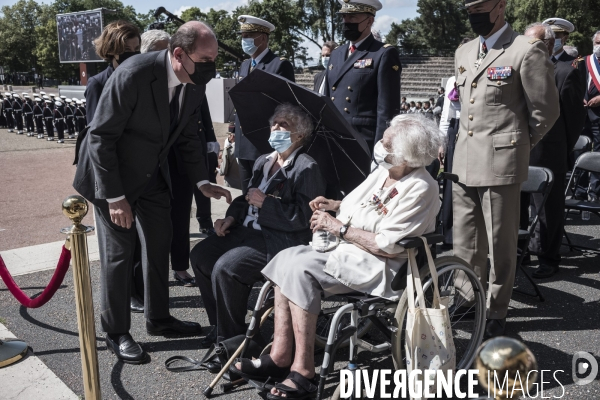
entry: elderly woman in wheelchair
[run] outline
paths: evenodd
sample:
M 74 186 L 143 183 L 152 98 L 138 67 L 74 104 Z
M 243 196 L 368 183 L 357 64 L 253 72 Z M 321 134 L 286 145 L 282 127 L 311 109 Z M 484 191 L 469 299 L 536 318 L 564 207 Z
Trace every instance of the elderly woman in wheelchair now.
M 425 169 L 437 156 L 437 149 L 444 145 L 445 137 L 433 122 L 419 115 L 407 114 L 395 116 L 380 142 L 375 145 L 374 154 L 378 165 L 362 184 L 340 201 L 318 197 L 310 203 L 312 210 L 311 227 L 314 232 L 324 231 L 336 237 L 337 247 L 324 252 L 315 250 L 312 246 L 299 246 L 283 250 L 262 270 L 263 275 L 275 285 L 275 330 L 273 344 L 270 353 L 255 360 L 239 359 L 230 370 L 247 379 L 265 380 L 268 376 L 279 382 L 268 395 L 268 399 L 293 398 L 300 399 L 313 397 L 317 391 L 314 362 L 314 349 L 316 325 L 322 298 L 350 292 L 359 292 L 388 299 L 397 299 L 400 293 L 391 290 L 391 282 L 407 259 L 406 252 L 396 243 L 405 237 L 422 235 L 434 231 L 440 203 L 438 184 Z M 329 212 L 336 212 L 335 218 Z

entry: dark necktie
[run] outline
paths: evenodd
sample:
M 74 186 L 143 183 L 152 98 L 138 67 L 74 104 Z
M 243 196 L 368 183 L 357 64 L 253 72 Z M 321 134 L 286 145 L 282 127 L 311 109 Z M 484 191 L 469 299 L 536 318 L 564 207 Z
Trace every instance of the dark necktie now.
M 178 124 L 179 110 L 179 99 L 183 84 L 181 84 L 176 87 L 174 96 L 171 100 L 170 105 L 170 133 L 172 133 L 176 128 Z
M 557 61 L 557 59 L 553 56 L 552 55 L 551 61 L 554 63 L 558 62 Z

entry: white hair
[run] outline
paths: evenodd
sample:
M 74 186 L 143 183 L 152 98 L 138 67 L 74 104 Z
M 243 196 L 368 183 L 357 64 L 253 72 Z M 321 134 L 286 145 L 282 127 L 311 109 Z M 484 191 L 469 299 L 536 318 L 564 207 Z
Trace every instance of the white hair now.
M 597 35 L 598 36 L 600 34 L 600 30 L 596 31 L 594 35 L 592 37 L 592 41 L 594 41 Z
M 149 30 L 145 32 L 141 35 L 141 42 L 140 49 L 141 53 L 145 53 L 155 51 L 157 50 L 154 47 L 157 42 L 164 40 L 169 41 L 170 35 L 166 32 L 162 30 L 154 29 L 153 30 Z
M 579 54 L 577 47 L 573 46 L 566 45 L 562 47 L 566 53 L 571 56 L 577 58 Z
M 430 164 L 437 158 L 440 147 L 444 147 L 446 143 L 446 136 L 439 129 L 435 122 L 421 114 L 400 114 L 393 118 L 388 129 L 392 135 L 392 144 L 395 161 L 395 166 L 405 162 L 408 167 L 417 168 L 426 166 Z
M 533 28 L 540 27 L 542 27 L 544 31 L 544 40 L 547 40 L 555 38 L 555 36 L 554 32 L 551 28 L 550 25 L 544 23 L 538 22 L 536 22 L 531 24 L 526 27 L 525 32 Z

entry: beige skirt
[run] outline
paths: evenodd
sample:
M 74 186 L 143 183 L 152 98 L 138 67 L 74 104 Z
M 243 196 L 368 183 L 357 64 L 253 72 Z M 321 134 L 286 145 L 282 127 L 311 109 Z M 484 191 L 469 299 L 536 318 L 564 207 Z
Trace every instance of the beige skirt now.
M 330 296 L 354 292 L 353 290 L 330 275 L 324 272 L 324 267 L 331 252 L 323 253 L 315 251 L 312 246 L 306 245 L 286 249 L 277 254 L 262 271 L 263 275 L 279 287 L 282 294 L 295 304 L 311 314 L 319 314 L 321 307 L 321 300 Z

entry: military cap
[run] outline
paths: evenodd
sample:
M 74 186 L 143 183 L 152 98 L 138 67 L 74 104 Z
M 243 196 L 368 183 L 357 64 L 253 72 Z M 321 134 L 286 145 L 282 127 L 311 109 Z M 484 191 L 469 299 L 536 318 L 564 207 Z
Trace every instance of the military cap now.
M 19 94 L 15 93 L 13 93 L 12 96 L 18 98 L 20 98 Z
M 85 98 L 80 101 L 85 104 L 86 103 L 86 99 Z
M 341 10 L 336 13 L 339 14 L 348 14 L 365 13 L 369 13 L 373 15 L 382 8 L 382 3 L 378 0 L 337 0 L 342 6 Z
M 256 32 L 269 34 L 275 30 L 275 26 L 269 22 L 259 18 L 247 15 L 242 15 L 237 18 L 240 25 L 239 33 L 245 33 Z
M 37 97 L 36 98 L 35 96 L 34 101 L 39 102 L 43 101 L 42 100 L 41 98 Z
M 555 32 L 559 32 L 572 33 L 575 29 L 574 25 L 570 22 L 565 19 L 559 18 L 549 18 L 542 22 L 545 24 L 550 25 L 551 29 Z
M 4 95 L 4 96 L 9 97 L 11 97 L 11 94 L 9 92 L 5 92 Z
M 76 104 L 79 105 L 83 104 L 82 103 L 80 100 L 76 100 Z
M 62 100 L 66 99 L 66 96 L 62 95 L 61 94 L 60 99 L 64 99 Z
M 55 101 L 55 103 L 54 104 L 59 107 L 63 105 L 62 104 L 60 101 Z
M 45 101 L 44 99 L 45 103 L 50 104 L 52 104 L 52 101 L 49 99 L 45 99 Z
M 73 101 L 69 98 L 65 98 L 65 102 L 67 103 L 71 103 Z
M 77 101 L 79 99 L 75 97 L 72 97 L 72 98 L 73 101 Z
M 50 98 L 54 98 L 57 96 L 54 94 L 50 94 L 50 96 L 49 94 Z
M 23 93 L 20 95 L 25 96 L 27 96 L 29 94 L 25 92 L 21 92 Z
M 42 95 L 46 95 L 46 93 L 44 91 L 40 91 L 41 96 Z
M 50 100 L 50 99 L 47 95 L 43 95 L 42 98 L 45 100 Z
M 29 99 L 30 98 L 28 94 L 24 94 L 24 96 L 22 97 Z
M 465 0 L 464 8 L 466 8 L 472 6 L 490 1 L 493 1 L 491 0 Z

